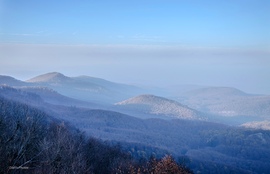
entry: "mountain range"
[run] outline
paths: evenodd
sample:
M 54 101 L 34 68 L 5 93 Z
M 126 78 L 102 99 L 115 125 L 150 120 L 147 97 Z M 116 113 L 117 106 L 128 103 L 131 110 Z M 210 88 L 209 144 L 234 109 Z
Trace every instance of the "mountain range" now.
M 59 120 L 70 124 L 83 131 L 90 136 L 111 142 L 120 143 L 122 147 L 134 155 L 143 157 L 164 153 L 169 153 L 180 159 L 184 159 L 189 167 L 194 171 L 204 173 L 241 173 L 261 173 L 269 170 L 270 142 L 269 125 L 269 116 L 263 114 L 269 111 L 269 95 L 255 95 L 247 94 L 237 89 L 225 87 L 213 87 L 194 89 L 176 96 L 165 97 L 157 94 L 149 94 L 151 90 L 128 85 L 110 82 L 102 79 L 85 76 L 73 77 L 68 77 L 60 73 L 49 73 L 44 75 L 38 76 L 26 81 L 20 81 L 8 76 L 0 76 L 0 96 L 2 107 L 5 107 L 5 100 L 19 102 L 47 113 L 53 119 Z M 235 126 L 225 125 L 241 117 L 253 119 L 249 121 L 245 120 L 241 121 Z M 227 111 L 234 109 L 236 114 L 229 114 L 219 113 L 219 111 Z M 256 114 L 239 115 L 240 111 L 249 113 L 248 109 Z
M 56 119 L 59 122 L 66 122 L 85 132 L 87 135 L 114 143 L 120 144 L 122 148 L 127 150 L 130 154 L 145 158 L 155 155 L 167 153 L 185 161 L 185 164 L 194 171 L 205 173 L 210 173 L 214 171 L 218 173 L 250 173 L 254 172 L 258 173 L 267 171 L 269 166 L 270 146 L 270 136 L 269 132 L 260 130 L 253 130 L 233 127 L 207 121 L 198 120 L 180 119 L 175 118 L 169 119 L 152 118 L 142 119 L 129 115 L 113 111 L 101 109 L 92 109 L 81 107 L 57 105 L 46 102 L 42 97 L 35 93 L 3 85 L 0 88 L 0 100 L 1 107 L 5 107 L 5 99 L 22 103 L 41 110 L 51 116 L 50 120 Z M 169 102 L 174 102 L 155 96 L 146 96 L 148 102 L 152 99 Z M 22 111 L 12 109 L 14 114 L 22 112 Z
M 60 73 L 56 72 L 51 73 L 43 74 L 23 82 L 7 76 L 1 76 L 0 79 L 1 84 L 5 84 L 11 86 L 40 86 L 49 88 L 54 90 L 61 94 L 72 98 L 89 102 L 93 102 L 102 104 L 106 103 L 107 104 L 113 103 L 124 99 L 141 93 L 142 89 L 134 86 L 116 83 L 110 82 L 102 79 L 86 76 L 72 77 L 68 77 Z
M 236 125 L 240 125 L 248 122 L 251 123 L 255 121 L 268 121 L 270 110 L 270 96 L 266 95 L 261 95 L 249 94 L 237 89 L 229 87 L 209 87 L 189 86 L 177 87 L 180 89 L 184 88 L 183 92 L 174 96 L 170 96 L 176 89 L 172 92 L 168 89 L 156 90 L 156 88 L 145 88 L 129 85 L 111 82 L 103 79 L 86 76 L 69 77 L 57 72 L 53 72 L 34 77 L 26 81 L 21 81 L 9 76 L 0 76 L 0 84 L 6 85 L 42 96 L 43 100 L 49 103 L 67 106 L 72 106 L 110 110 L 124 113 L 135 116 L 139 118 L 157 118 L 170 119 L 175 118 L 199 120 L 206 120 L 223 123 Z

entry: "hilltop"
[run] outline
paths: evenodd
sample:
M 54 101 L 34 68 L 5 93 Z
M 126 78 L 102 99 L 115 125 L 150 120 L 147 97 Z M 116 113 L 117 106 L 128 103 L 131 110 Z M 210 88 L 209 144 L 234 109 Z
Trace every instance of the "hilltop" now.
M 134 97 L 117 103 L 114 105 L 128 108 L 138 112 L 141 112 L 154 115 L 158 115 L 165 116 L 173 118 L 190 119 L 203 119 L 202 114 L 197 111 L 179 103 L 175 101 L 166 98 L 153 95 L 140 95 L 135 97 Z

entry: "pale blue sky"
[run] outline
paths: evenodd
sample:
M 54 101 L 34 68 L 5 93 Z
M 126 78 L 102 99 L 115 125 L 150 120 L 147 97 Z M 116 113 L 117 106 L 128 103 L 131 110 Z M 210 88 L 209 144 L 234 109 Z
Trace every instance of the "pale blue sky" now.
M 270 34 L 270 0 L 223 0 L 219 1 L 213 0 L 145 0 L 128 1 L 124 0 L 107 1 L 101 0 L 97 1 L 85 0 L 29 0 L 25 1 L 21 0 L 1 0 L 1 42 L 45 43 L 74 44 L 177 44 L 203 46 L 225 46 L 229 47 L 242 46 L 262 47 L 269 46 Z
M 192 84 L 226 86 L 233 86 L 249 92 L 270 93 L 270 0 L 264 0 L 140 0 L 132 1 L 122 0 L 108 1 L 100 0 L 96 1 L 84 0 L 0 0 L 0 74 L 11 75 L 21 79 L 27 79 L 34 75 L 52 71 L 58 71 L 74 77 L 81 74 L 99 77 L 114 81 L 132 83 L 140 83 L 148 85 L 181 84 Z

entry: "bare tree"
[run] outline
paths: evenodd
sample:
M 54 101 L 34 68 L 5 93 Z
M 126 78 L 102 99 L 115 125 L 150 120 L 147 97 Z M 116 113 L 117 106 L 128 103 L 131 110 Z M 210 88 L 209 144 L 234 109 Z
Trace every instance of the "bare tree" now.
M 0 148 L 1 154 L 0 158 L 1 166 L 1 172 L 7 172 L 14 169 L 18 168 L 29 167 L 33 167 L 41 153 L 39 147 L 39 141 L 43 138 L 44 134 L 44 114 L 34 109 L 30 109 L 28 106 L 20 104 L 13 102 L 5 102 L 4 104 L 0 102 L 1 106 L 1 135 L 0 142 L 1 146 Z
M 49 130 L 49 133 L 46 138 L 44 138 L 40 145 L 43 150 L 43 155 L 41 171 L 51 173 L 90 173 L 90 168 L 86 166 L 86 163 L 84 157 L 84 145 L 85 137 L 80 133 L 73 133 L 69 130 L 70 128 L 65 125 L 65 123 L 58 124 L 52 123 Z

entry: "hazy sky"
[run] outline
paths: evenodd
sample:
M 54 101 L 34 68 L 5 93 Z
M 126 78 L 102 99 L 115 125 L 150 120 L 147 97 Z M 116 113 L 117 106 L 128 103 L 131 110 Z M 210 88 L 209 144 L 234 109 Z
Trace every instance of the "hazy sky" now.
M 10 75 L 24 80 L 38 74 L 54 71 L 61 72 L 69 76 L 86 75 L 104 78 L 113 81 L 127 83 L 136 83 L 148 85 L 193 84 L 223 86 L 232 86 L 248 92 L 265 93 L 270 93 L 270 0 L 146 0 L 129 1 L 125 0 L 100 0 L 96 1 L 82 0 L 0 0 L 0 74 Z

